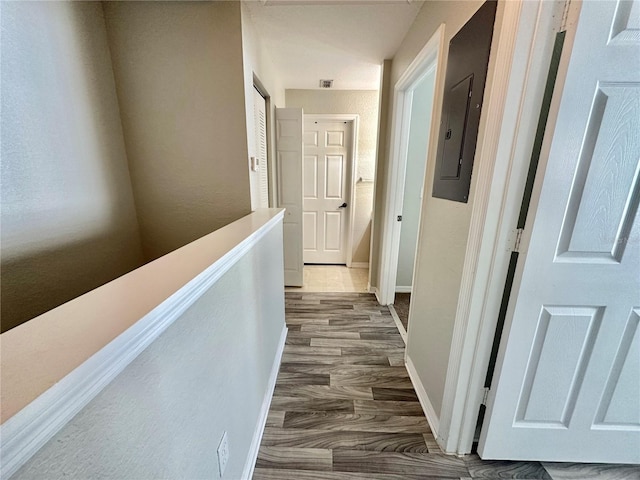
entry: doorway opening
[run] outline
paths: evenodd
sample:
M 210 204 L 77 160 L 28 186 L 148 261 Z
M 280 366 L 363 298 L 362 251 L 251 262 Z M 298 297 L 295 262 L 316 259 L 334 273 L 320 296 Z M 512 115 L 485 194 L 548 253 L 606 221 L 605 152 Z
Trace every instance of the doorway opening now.
M 413 283 L 414 271 L 428 154 L 428 149 L 433 129 L 432 120 L 438 57 L 444 27 L 440 27 L 396 84 L 394 91 L 394 117 L 392 153 L 390 172 L 390 187 L 387 192 L 382 243 L 382 255 L 379 300 L 381 304 L 390 305 L 392 314 L 405 341 L 409 327 L 410 309 L 410 299 Z
M 353 262 L 353 226 L 355 222 L 356 193 L 357 183 L 361 180 L 356 178 L 357 166 L 358 114 L 304 114 L 303 155 L 303 290 L 330 292 L 367 292 L 368 266 Z

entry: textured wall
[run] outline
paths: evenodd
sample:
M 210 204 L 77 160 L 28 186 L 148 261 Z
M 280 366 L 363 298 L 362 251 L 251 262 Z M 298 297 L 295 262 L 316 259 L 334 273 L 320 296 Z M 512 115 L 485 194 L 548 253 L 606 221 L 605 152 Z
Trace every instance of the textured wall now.
M 122 122 L 144 251 L 148 260 L 156 258 L 239 218 L 250 212 L 250 196 L 242 48 L 240 2 L 104 2 L 104 8 L 121 113 Z
M 240 479 L 255 430 L 284 323 L 284 305 L 282 245 L 282 226 L 278 224 L 173 324 L 35 455 L 12 479 L 141 479 L 219 479 L 216 450 L 224 431 L 228 432 L 230 456 L 224 479 Z
M 245 90 L 245 99 L 248 147 L 248 153 L 249 157 L 256 155 L 253 96 L 254 74 L 270 96 L 270 105 L 267 103 L 267 117 L 268 127 L 271 126 L 269 134 L 268 156 L 271 163 L 269 167 L 271 176 L 273 176 L 275 151 L 275 128 L 271 127 L 275 124 L 275 107 L 285 107 L 285 91 L 279 73 L 271 61 L 268 50 L 263 45 L 255 29 L 246 3 L 242 1 L 242 44 Z M 252 206 L 258 205 L 259 191 L 259 177 L 258 172 L 249 171 L 251 187 Z M 274 197 L 274 192 L 270 192 L 270 198 Z
M 314 90 L 286 90 L 286 107 L 302 107 L 305 114 L 359 114 L 358 153 L 356 179 L 361 177 L 370 181 L 374 178 L 377 137 L 378 107 L 378 91 Z M 356 203 L 352 256 L 352 262 L 369 262 L 369 257 L 371 226 L 371 217 L 373 205 L 373 182 L 356 182 Z
M 432 148 L 429 152 L 422 209 L 422 221 L 419 232 L 420 242 L 416 266 L 417 270 L 413 287 L 412 308 L 413 312 L 410 335 L 408 339 L 407 354 L 413 362 L 437 414 L 440 414 L 463 267 L 469 229 L 473 195 L 475 188 L 475 176 L 472 180 L 469 203 L 465 204 L 432 197 L 435 153 Z M 409 65 L 441 24 L 445 23 L 445 52 L 450 40 L 482 4 L 482 0 L 464 1 L 426 1 L 393 59 L 389 88 L 382 94 L 391 98 L 394 86 Z M 378 163 L 378 176 L 383 182 L 388 178 L 391 143 L 392 108 L 389 110 L 387 134 L 387 149 L 380 153 Z M 439 124 L 442 101 L 442 92 L 436 90 L 434 100 L 437 113 L 433 121 Z M 382 212 L 376 208 L 375 224 L 380 225 Z M 385 182 L 379 190 L 385 195 L 388 187 Z M 444 77 L 447 66 L 436 74 Z M 373 283 L 379 286 L 379 278 Z
M 92 2 L 2 2 L 1 166 L 2 186 L 2 313 L 2 330 L 6 330 L 115 278 L 140 265 L 143 261 L 104 21 L 101 4 Z
M 420 81 L 413 93 L 405 180 L 403 202 L 401 230 L 397 271 L 396 286 L 401 287 L 411 287 L 412 285 L 422 198 L 422 191 L 425 180 L 425 171 L 433 102 L 433 94 L 435 77 L 433 72 Z

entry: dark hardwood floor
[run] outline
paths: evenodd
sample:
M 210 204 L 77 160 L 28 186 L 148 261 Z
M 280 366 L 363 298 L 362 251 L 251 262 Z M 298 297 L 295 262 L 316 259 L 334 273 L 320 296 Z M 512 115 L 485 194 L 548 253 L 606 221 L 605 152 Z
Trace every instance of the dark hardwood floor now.
M 637 479 L 637 470 L 626 467 L 603 469 L 608 466 L 579 466 L 577 477 L 572 474 L 571 465 L 553 464 L 549 471 L 539 462 L 482 461 L 476 454 L 462 458 L 443 454 L 434 439 L 404 365 L 404 344 L 388 309 L 379 305 L 373 295 L 353 293 L 302 293 L 286 292 L 286 320 L 289 330 L 281 366 L 254 473 L 253 480 L 372 480 L 499 479 L 579 479 L 584 478 Z

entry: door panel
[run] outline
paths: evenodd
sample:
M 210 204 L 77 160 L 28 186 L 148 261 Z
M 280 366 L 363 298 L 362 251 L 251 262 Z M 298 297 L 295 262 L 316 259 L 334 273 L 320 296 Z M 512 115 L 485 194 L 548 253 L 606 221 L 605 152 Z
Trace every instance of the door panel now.
M 276 143 L 277 194 L 278 207 L 286 208 L 283 226 L 285 285 L 290 286 L 303 286 L 303 233 L 302 229 L 303 177 L 303 151 L 302 144 L 303 136 L 302 109 L 296 108 L 277 108 L 276 113 Z
M 350 166 L 349 157 L 350 153 L 351 123 L 305 119 L 305 158 L 304 235 L 304 263 L 346 264 L 347 231 L 349 218 L 348 211 L 350 207 L 340 208 L 343 203 L 347 203 L 349 198 L 348 179 L 350 175 Z M 313 234 L 315 238 L 305 238 Z M 306 225 L 312 221 L 314 225 Z
M 304 160 L 303 172 L 304 182 L 304 198 L 314 199 L 318 198 L 317 186 L 318 180 L 317 176 L 318 158 L 316 155 L 305 155 Z
M 638 219 L 640 153 L 640 36 L 623 35 L 630 20 L 626 12 L 639 8 L 637 2 L 582 2 L 563 90 L 554 131 L 545 134 L 552 137 L 548 156 L 538 173 L 539 198 L 532 205 L 525 228 L 525 249 L 520 254 L 512 296 L 478 450 L 482 458 L 585 462 L 640 463 L 640 335 L 637 330 L 640 307 L 640 225 Z
M 326 164 L 325 191 L 325 199 L 336 199 L 340 200 L 344 198 L 344 175 L 345 159 L 343 155 L 327 155 L 325 160 Z

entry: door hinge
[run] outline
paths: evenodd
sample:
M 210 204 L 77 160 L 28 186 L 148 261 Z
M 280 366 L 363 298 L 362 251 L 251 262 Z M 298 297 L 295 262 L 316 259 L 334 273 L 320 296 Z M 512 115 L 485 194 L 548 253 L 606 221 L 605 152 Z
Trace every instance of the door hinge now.
M 523 233 L 523 229 L 521 228 L 517 228 L 515 234 L 515 239 L 513 248 L 512 252 L 520 252 L 520 247 Z
M 398 215 L 397 217 L 397 221 L 400 222 L 402 221 L 402 215 Z
M 559 33 L 567 30 L 568 17 L 569 11 L 571 4 L 571 0 L 565 0 L 559 29 Z
M 488 387 L 484 387 L 483 392 L 483 396 L 481 404 L 486 406 L 487 405 L 488 397 L 490 389 Z

